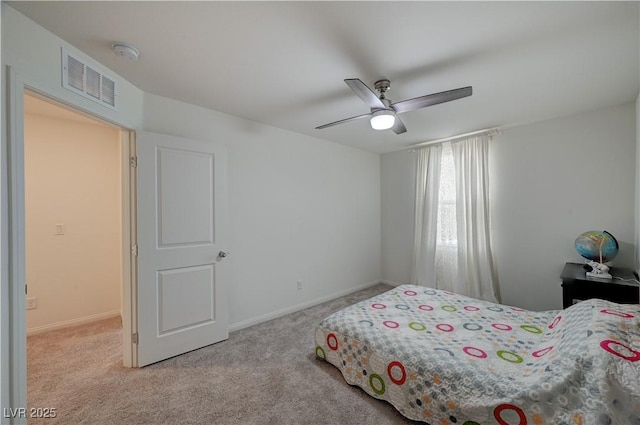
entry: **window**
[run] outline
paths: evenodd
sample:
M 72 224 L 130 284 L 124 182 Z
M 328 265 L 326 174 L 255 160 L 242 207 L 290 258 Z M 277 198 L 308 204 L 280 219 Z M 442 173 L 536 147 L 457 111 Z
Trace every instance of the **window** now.
M 439 187 L 439 193 L 437 219 L 436 254 L 436 275 L 437 287 L 442 288 L 451 288 L 456 278 L 457 264 L 457 232 L 455 167 L 451 143 L 446 143 L 442 147 Z

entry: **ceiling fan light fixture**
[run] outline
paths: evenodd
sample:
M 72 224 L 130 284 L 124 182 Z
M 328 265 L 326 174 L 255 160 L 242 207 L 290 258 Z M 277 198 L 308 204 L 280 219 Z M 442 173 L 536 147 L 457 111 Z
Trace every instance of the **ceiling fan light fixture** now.
M 376 111 L 371 114 L 370 122 L 371 126 L 374 130 L 385 130 L 389 129 L 393 127 L 395 123 L 395 115 L 393 111 L 386 109 L 382 109 Z

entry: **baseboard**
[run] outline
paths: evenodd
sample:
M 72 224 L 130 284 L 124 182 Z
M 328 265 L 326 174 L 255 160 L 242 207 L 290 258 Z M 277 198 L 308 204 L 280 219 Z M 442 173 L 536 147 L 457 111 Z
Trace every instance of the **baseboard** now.
M 229 332 L 240 330 L 266 321 L 275 319 L 286 315 L 292 313 L 321 304 L 325 302 L 330 301 L 373 286 L 383 282 L 377 280 L 372 282 L 367 283 L 319 298 L 303 303 L 292 306 L 245 320 L 238 322 L 229 325 Z
M 379 282 L 385 284 L 390 285 L 395 287 L 405 284 L 403 283 L 399 283 L 394 281 L 386 280 L 382 280 Z
M 97 314 L 61 322 L 33 327 L 26 330 L 27 336 L 62 329 L 69 327 L 93 322 L 121 316 L 121 312 L 119 311 L 114 311 Z

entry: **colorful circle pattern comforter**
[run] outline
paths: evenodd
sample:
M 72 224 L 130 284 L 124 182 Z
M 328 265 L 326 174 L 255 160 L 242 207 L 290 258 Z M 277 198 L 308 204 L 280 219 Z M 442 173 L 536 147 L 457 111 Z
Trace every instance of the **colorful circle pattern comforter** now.
M 349 384 L 359 386 L 372 396 L 389 402 L 406 417 L 433 425 L 525 425 L 532 424 L 577 425 L 640 425 L 640 306 L 616 304 L 596 299 L 581 302 L 565 310 L 537 312 L 481 301 L 444 291 L 412 285 L 402 285 L 392 290 L 334 313 L 319 324 L 315 332 L 316 355 L 337 367 Z

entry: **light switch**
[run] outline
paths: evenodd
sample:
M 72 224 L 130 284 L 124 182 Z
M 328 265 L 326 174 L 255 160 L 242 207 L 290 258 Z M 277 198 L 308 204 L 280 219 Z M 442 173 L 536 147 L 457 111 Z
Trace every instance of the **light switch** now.
M 55 227 L 55 235 L 64 235 L 64 224 L 56 224 Z
M 36 309 L 37 307 L 37 298 L 27 298 L 26 301 L 26 308 L 27 310 Z

